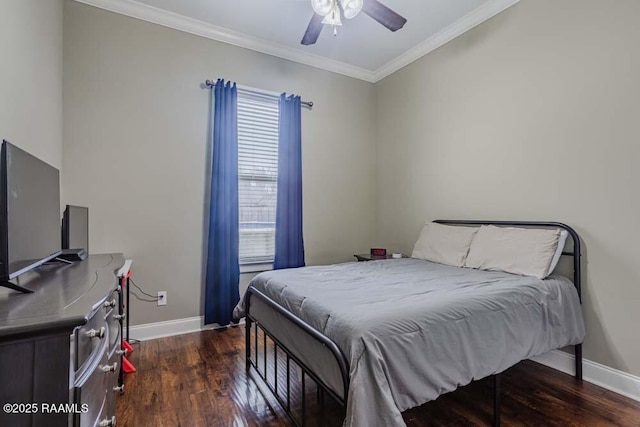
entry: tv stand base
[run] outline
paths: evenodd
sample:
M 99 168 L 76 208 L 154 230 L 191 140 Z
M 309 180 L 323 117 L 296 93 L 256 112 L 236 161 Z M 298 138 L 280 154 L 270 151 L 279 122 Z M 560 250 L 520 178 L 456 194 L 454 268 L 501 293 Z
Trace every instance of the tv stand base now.
M 0 286 L 8 288 L 17 291 L 25 293 L 33 293 L 34 291 L 15 284 L 7 281 L 0 281 Z

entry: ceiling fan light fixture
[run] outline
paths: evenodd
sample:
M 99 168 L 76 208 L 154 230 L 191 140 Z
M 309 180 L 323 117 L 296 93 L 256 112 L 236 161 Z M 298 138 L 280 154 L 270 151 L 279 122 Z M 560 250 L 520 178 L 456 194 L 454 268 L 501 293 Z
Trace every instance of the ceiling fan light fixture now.
M 322 16 L 326 16 L 331 13 L 332 9 L 334 5 L 334 0 L 311 0 L 312 7 L 314 12 Z
M 344 14 L 345 19 L 351 19 L 357 16 L 363 8 L 364 0 L 340 0 Z
M 358 15 L 364 8 L 364 2 L 367 1 L 367 8 L 363 12 L 388 29 L 393 32 L 400 30 L 406 24 L 407 19 L 392 10 L 377 0 L 310 0 L 314 13 L 309 23 L 300 44 L 307 46 L 315 44 L 322 30 L 325 25 L 333 27 L 333 35 L 337 36 L 337 27 L 342 25 L 341 18 L 343 12 L 346 19 L 351 19 Z
M 337 4 L 335 2 L 331 10 L 325 17 L 322 21 L 323 24 L 335 26 L 342 26 L 340 9 Z

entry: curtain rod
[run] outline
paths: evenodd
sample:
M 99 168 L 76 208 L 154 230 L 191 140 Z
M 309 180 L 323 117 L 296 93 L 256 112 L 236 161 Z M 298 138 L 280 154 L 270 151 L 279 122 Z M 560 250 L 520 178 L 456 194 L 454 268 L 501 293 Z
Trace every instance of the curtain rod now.
M 253 92 L 260 94 L 271 96 L 276 97 L 274 98 L 279 98 L 280 94 L 273 92 L 261 90 L 257 90 L 253 88 L 245 87 L 246 86 L 237 85 L 237 89 Z M 301 101 L 301 106 L 302 106 L 312 111 L 314 105 L 313 101 Z M 204 85 L 208 88 L 211 88 L 215 86 L 216 82 L 212 80 L 206 80 Z

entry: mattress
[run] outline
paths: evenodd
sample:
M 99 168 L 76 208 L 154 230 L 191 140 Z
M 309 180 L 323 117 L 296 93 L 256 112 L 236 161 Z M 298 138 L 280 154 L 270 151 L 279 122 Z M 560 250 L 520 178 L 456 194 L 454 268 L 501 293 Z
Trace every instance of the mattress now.
M 283 270 L 261 273 L 252 280 L 252 285 L 335 342 L 350 362 L 350 383 L 344 426 L 404 426 L 401 412 L 429 401 L 468 383 L 503 371 L 522 360 L 562 347 L 581 343 L 585 335 L 581 306 L 575 288 L 569 279 L 555 274 L 545 279 L 447 266 L 416 259 L 395 259 Z M 295 351 L 303 354 L 310 367 L 329 377 L 329 383 L 337 390 L 335 367 L 322 368 L 332 362 L 326 353 L 316 352 L 307 337 L 294 337 L 284 340 L 294 344 Z M 283 320 L 269 314 L 269 307 L 256 304 L 261 319 L 271 323 L 270 331 L 278 335 L 296 334 Z M 244 298 L 235 309 L 235 316 L 244 316 Z M 250 313 L 255 315 L 253 298 Z

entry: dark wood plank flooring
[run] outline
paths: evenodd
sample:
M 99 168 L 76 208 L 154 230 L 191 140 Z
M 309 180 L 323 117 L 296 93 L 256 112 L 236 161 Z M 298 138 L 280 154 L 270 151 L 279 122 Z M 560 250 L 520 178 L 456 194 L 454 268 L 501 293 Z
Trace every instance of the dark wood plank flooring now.
M 246 377 L 244 357 L 244 327 L 236 327 L 220 331 L 207 331 L 143 342 L 134 346 L 136 350 L 130 358 L 138 369 L 137 373 L 128 374 L 125 379 L 126 393 L 119 398 L 117 406 L 117 422 L 119 426 L 287 426 L 292 425 L 272 395 L 261 384 L 257 376 Z M 640 403 L 585 382 L 579 383 L 572 377 L 530 361 L 525 361 L 505 372 L 502 379 L 502 426 L 640 426 Z M 489 426 L 492 418 L 492 386 L 490 381 L 482 380 L 442 396 L 435 401 L 407 411 L 403 415 L 408 426 Z M 337 404 L 328 403 L 326 413 L 335 420 L 339 413 Z M 294 386 L 292 406 L 299 407 L 301 394 L 299 386 Z M 313 386 L 307 386 L 306 396 L 314 396 Z M 307 402 L 316 400 L 307 398 Z

